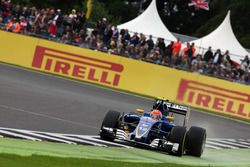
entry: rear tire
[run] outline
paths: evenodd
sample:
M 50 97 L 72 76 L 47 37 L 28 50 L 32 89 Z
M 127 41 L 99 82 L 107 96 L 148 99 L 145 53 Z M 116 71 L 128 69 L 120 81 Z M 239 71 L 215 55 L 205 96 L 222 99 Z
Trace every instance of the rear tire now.
M 114 141 L 115 137 L 115 133 L 112 134 L 105 130 L 103 130 L 103 127 L 111 128 L 116 129 L 120 126 L 119 125 L 120 114 L 121 116 L 120 112 L 110 110 L 107 114 L 106 114 L 101 126 L 101 131 L 100 135 L 101 139 L 110 141 Z
M 206 135 L 206 130 L 203 128 L 193 126 L 193 127 L 190 128 L 188 134 L 187 133 L 186 148 L 186 154 L 194 156 L 199 157 L 202 155 L 205 145 L 206 139 L 207 133 Z
M 185 145 L 185 142 L 187 131 L 185 127 L 179 126 L 174 126 L 171 131 L 170 135 L 169 140 L 171 143 L 178 143 L 179 145 L 178 150 L 176 151 L 170 150 L 170 154 L 178 156 L 182 156 L 184 152 L 185 148 L 184 149 Z

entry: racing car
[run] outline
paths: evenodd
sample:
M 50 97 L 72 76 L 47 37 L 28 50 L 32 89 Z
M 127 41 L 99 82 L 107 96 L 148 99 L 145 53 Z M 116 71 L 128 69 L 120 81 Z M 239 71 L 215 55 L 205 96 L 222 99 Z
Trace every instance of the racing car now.
M 122 113 L 111 110 L 105 116 L 100 129 L 100 138 L 107 141 L 113 141 L 116 139 L 127 141 L 137 146 L 141 146 L 159 150 L 164 151 L 172 155 L 181 156 L 184 154 L 199 157 L 202 155 L 205 146 L 206 138 L 207 134 L 205 129 L 200 127 L 193 126 L 188 129 L 187 124 L 189 119 L 190 111 L 189 107 L 170 102 L 164 98 L 156 98 L 150 111 L 145 111 L 142 109 L 136 109 L 136 112 Z M 174 116 L 179 115 L 184 116 L 183 125 L 176 125 Z

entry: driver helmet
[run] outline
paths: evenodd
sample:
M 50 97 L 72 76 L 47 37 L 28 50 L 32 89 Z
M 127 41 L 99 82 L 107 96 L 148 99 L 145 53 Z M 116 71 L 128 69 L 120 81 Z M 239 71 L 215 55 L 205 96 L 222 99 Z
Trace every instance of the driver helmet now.
M 162 114 L 160 110 L 153 110 L 152 112 L 151 110 L 150 117 L 155 120 L 159 120 L 162 119 Z

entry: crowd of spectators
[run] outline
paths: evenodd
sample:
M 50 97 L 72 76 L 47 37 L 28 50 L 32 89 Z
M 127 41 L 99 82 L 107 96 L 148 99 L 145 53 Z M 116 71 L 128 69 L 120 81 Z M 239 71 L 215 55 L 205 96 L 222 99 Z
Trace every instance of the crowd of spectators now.
M 106 18 L 103 18 L 96 23 L 93 29 L 86 28 L 85 14 L 74 9 L 70 10 L 70 12 L 64 12 L 59 9 L 49 8 L 39 9 L 35 7 L 30 7 L 17 4 L 11 4 L 10 0 L 1 0 L 0 9 L 0 20 L 1 28 L 7 31 L 29 35 L 33 35 L 44 38 L 91 49 L 101 51 L 136 59 L 174 68 L 211 76 L 250 85 L 250 65 L 249 57 L 246 55 L 239 65 L 231 60 L 229 51 L 222 53 L 219 49 L 209 47 L 205 53 L 203 54 L 196 53 L 195 43 L 188 43 L 183 44 L 179 39 L 176 41 L 166 41 L 161 38 L 156 39 L 150 35 L 146 36 L 140 33 L 132 33 L 125 29 L 119 31 L 116 26 L 111 25 Z
M 1 0 L 0 9 L 0 19 L 1 27 L 7 30 L 7 31 L 19 33 L 23 34 L 32 35 L 32 34 L 53 40 L 59 40 L 66 43 L 75 42 L 79 42 L 81 38 L 84 38 L 83 35 L 84 34 L 83 29 L 85 22 L 85 14 L 81 12 L 77 12 L 74 8 L 69 13 L 63 12 L 60 9 L 48 8 L 39 9 L 34 6 L 32 7 L 24 6 L 17 4 L 12 4 L 10 0 Z

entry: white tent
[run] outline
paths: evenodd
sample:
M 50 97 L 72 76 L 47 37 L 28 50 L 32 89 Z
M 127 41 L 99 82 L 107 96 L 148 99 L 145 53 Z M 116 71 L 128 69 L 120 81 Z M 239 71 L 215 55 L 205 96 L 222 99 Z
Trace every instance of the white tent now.
M 205 47 L 206 48 L 209 48 L 207 47 L 211 46 L 213 50 L 220 49 L 221 49 L 222 52 L 226 52 L 224 51 L 229 50 L 231 59 L 239 63 L 240 63 L 240 59 L 244 59 L 245 55 L 247 55 L 249 54 L 242 46 L 238 41 L 235 36 L 232 29 L 230 19 L 230 11 L 229 11 L 226 17 L 220 26 L 215 30 L 206 36 L 202 38 L 192 41 L 190 43 L 194 42 L 196 47 L 201 49 L 198 49 L 199 53 L 206 51 Z
M 135 32 L 142 33 L 147 36 L 151 35 L 155 38 L 160 37 L 166 39 L 164 40 L 172 41 L 176 41 L 176 39 L 165 26 L 162 22 L 162 21 L 158 13 L 156 5 L 156 0 L 152 0 L 152 1 L 148 8 L 140 15 L 134 19 L 130 21 L 123 24 L 117 26 L 119 30 L 120 29 L 127 29 L 131 32 Z

